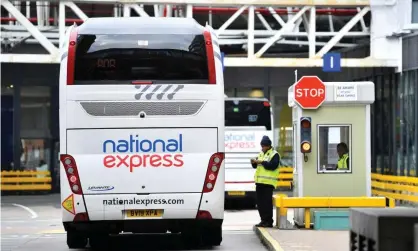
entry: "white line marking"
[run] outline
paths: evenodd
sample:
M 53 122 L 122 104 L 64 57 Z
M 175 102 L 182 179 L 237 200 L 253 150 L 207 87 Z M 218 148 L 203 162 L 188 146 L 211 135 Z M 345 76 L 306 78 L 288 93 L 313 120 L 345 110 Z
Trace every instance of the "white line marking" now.
M 11 204 L 14 206 L 19 207 L 25 210 L 31 214 L 31 218 L 33 219 L 38 217 L 37 213 L 35 212 L 31 209 L 25 206 L 18 204 Z
M 1 222 L 4 223 L 25 223 L 28 221 L 16 220 L 3 220 L 2 218 Z M 45 220 L 46 219 L 42 220 L 33 220 L 36 222 L 60 222 L 63 220 L 59 219 L 51 219 Z

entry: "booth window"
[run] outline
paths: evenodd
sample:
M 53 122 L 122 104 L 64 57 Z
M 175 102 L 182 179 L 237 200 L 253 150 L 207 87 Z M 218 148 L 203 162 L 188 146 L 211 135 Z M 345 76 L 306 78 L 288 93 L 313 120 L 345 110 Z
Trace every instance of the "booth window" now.
M 352 169 L 352 162 L 350 152 L 351 154 L 351 125 L 318 125 L 318 173 L 351 173 Z

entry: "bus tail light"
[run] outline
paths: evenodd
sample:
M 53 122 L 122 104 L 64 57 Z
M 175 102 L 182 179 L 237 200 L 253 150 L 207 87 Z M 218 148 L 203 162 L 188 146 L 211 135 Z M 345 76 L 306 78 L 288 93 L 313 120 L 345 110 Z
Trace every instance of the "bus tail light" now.
M 60 159 L 64 167 L 70 187 L 73 193 L 76 194 L 81 195 L 82 193 L 81 183 L 80 180 L 76 163 L 74 159 L 71 155 L 66 154 L 62 154 L 61 156 L 60 154 Z
M 150 81 L 144 81 L 137 80 L 130 82 L 135 85 L 150 85 L 154 82 Z
M 212 217 L 210 213 L 210 212 L 203 210 L 199 210 L 196 217 L 198 219 L 212 219 Z
M 78 32 L 75 24 L 74 27 L 71 31 L 69 40 L 68 51 L 67 70 L 67 85 L 73 85 L 74 83 L 75 65 L 76 49 Z
M 89 218 L 87 213 L 77 213 L 74 218 L 73 221 L 74 222 L 78 222 L 89 221 Z
M 217 177 L 218 176 L 221 165 L 224 159 L 224 153 L 219 152 L 213 154 L 210 159 L 209 162 L 208 166 L 205 180 L 203 189 L 203 193 L 207 193 L 212 191 L 213 190 L 216 183 Z
M 204 32 L 204 36 L 206 49 L 206 53 L 208 66 L 208 70 L 209 84 L 216 84 L 216 70 L 215 66 L 214 53 L 212 41 L 211 33 L 209 30 L 205 30 Z

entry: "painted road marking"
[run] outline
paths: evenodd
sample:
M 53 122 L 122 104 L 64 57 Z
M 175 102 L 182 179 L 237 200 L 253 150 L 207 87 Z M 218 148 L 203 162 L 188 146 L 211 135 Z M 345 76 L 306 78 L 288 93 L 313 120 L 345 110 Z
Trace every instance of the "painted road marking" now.
M 33 219 L 38 217 L 37 213 L 33 211 L 33 210 L 28 207 L 18 204 L 11 204 L 14 206 L 19 207 L 25 210 L 31 214 L 31 218 Z
M 37 219 L 30 222 L 60 222 L 61 224 L 62 220 L 63 219 L 48 219 L 40 220 L 42 219 Z M 4 223 L 27 223 L 27 221 L 21 220 L 2 219 L 1 222 Z
M 40 234 L 63 234 L 67 232 L 63 229 L 55 229 L 53 230 L 47 230 L 39 232 L 37 233 Z
M 61 234 L 47 235 L 49 234 L 42 235 L 38 234 L 28 235 L 5 235 L 1 236 L 1 240 L 8 240 L 25 239 L 30 239 L 47 238 L 55 238 L 60 235 L 63 235 L 63 233 L 59 233 Z
M 258 228 L 261 233 L 264 237 L 270 244 L 274 249 L 276 251 L 284 251 L 282 247 L 280 245 L 268 232 L 268 231 L 263 228 Z
M 51 239 L 59 237 L 57 236 L 62 236 L 66 234 L 64 230 L 64 232 L 60 232 L 56 231 L 57 232 L 47 234 L 43 234 L 25 235 L 9 235 L 1 236 L 1 240 L 7 240 L 26 239 L 40 239 L 38 238 L 45 239 Z M 243 235 L 254 234 L 254 232 L 252 231 L 225 231 L 224 233 L 228 235 Z

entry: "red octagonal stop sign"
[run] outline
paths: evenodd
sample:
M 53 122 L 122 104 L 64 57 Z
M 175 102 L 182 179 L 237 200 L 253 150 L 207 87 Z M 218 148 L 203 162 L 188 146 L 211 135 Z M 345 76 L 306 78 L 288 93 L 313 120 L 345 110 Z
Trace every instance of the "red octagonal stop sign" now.
M 322 81 L 316 76 L 304 76 L 295 84 L 294 91 L 294 98 L 297 103 L 304 109 L 316 109 L 324 102 L 325 98 L 326 87 Z

